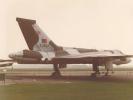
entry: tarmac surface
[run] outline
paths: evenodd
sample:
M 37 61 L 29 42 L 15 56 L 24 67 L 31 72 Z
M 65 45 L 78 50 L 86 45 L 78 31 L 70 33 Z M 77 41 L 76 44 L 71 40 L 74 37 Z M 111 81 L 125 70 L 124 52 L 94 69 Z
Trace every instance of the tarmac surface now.
M 95 77 L 92 77 L 91 74 L 93 71 L 86 69 L 62 69 L 61 72 L 62 76 L 58 77 L 52 77 L 51 75 L 53 71 L 53 69 L 47 69 L 31 70 L 23 69 L 19 70 L 14 69 L 16 70 L 6 70 L 4 78 L 0 80 L 0 85 L 8 85 L 12 84 L 27 83 L 49 83 L 53 84 L 60 83 L 70 83 L 74 81 L 97 81 L 118 82 L 128 82 L 133 80 L 133 70 L 130 69 L 122 70 L 115 69 L 114 73 L 110 73 L 109 76 L 105 76 L 104 73 L 106 72 L 102 71 L 101 70 L 101 74 Z

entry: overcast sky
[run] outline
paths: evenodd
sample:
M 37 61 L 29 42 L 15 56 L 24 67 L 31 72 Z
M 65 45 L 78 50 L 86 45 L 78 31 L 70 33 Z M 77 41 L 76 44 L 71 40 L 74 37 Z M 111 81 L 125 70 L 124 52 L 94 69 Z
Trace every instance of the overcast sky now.
M 21 32 L 16 21 L 16 17 L 19 17 L 31 19 L 36 19 L 38 24 L 48 35 L 53 41 L 59 45 L 65 46 L 68 47 L 81 47 L 85 48 L 106 49 L 119 49 L 126 53 L 131 54 L 133 54 L 133 40 L 132 42 L 133 34 L 133 1 L 131 0 L 0 0 L 0 31 L 1 29 L 0 36 L 0 44 L 1 48 L 0 53 L 0 57 L 5 57 L 10 53 L 15 51 L 22 50 L 28 48 L 25 42 Z

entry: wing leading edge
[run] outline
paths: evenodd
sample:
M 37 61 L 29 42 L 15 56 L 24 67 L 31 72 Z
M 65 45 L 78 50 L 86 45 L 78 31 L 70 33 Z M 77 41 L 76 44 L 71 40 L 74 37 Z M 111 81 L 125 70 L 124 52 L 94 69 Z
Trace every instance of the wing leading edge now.
M 133 57 L 133 55 L 128 55 L 122 54 L 124 55 L 117 54 L 119 55 L 115 54 L 95 54 L 88 53 L 84 53 L 76 55 L 72 55 L 58 56 L 53 59 L 84 59 L 95 58 L 93 59 L 97 58 L 101 59 L 99 58 L 113 58 L 116 59 L 114 58 L 119 59 L 125 57 L 129 58 L 132 57 Z

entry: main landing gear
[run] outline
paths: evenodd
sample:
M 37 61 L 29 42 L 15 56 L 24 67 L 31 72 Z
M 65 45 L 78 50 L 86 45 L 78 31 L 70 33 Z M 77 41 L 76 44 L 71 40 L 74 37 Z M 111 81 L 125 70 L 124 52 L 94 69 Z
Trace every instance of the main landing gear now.
M 61 74 L 59 68 L 59 64 L 53 64 L 54 70 L 54 71 L 51 76 L 56 78 L 61 77 Z
M 112 75 L 114 73 L 113 70 L 113 63 L 111 61 L 107 61 L 109 62 L 106 62 L 104 66 L 105 66 L 105 69 L 106 71 L 104 76 L 109 76 L 109 72 L 112 71 Z M 96 77 L 100 75 L 99 67 L 100 66 L 96 63 L 93 64 L 93 69 L 94 73 L 91 74 L 92 77 Z
M 51 76 L 55 78 L 61 77 L 61 73 L 59 69 L 60 67 L 60 65 L 58 64 L 53 64 L 54 71 Z M 100 76 L 99 65 L 100 64 L 94 63 L 93 64 L 93 71 L 95 72 L 90 75 L 93 77 L 95 77 Z M 106 71 L 104 76 L 109 76 L 109 72 L 111 69 L 113 74 L 113 66 L 112 62 L 107 62 L 105 65 L 105 69 Z
M 99 67 L 98 64 L 94 63 L 93 65 L 93 69 L 94 73 L 91 74 L 92 77 L 96 77 L 96 76 L 100 75 Z

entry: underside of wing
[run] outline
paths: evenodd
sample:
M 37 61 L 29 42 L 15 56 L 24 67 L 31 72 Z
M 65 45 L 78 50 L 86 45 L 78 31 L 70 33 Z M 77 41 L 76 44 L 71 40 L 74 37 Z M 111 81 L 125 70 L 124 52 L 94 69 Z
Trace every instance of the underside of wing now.
M 78 62 L 76 63 L 91 63 L 95 61 L 98 62 L 103 62 L 109 60 L 120 59 L 133 57 L 133 55 L 129 55 L 119 54 L 113 54 L 99 53 L 81 53 L 83 54 L 74 55 L 60 56 L 53 58 L 54 63 L 55 62 L 63 63 L 67 62 L 74 63 Z

